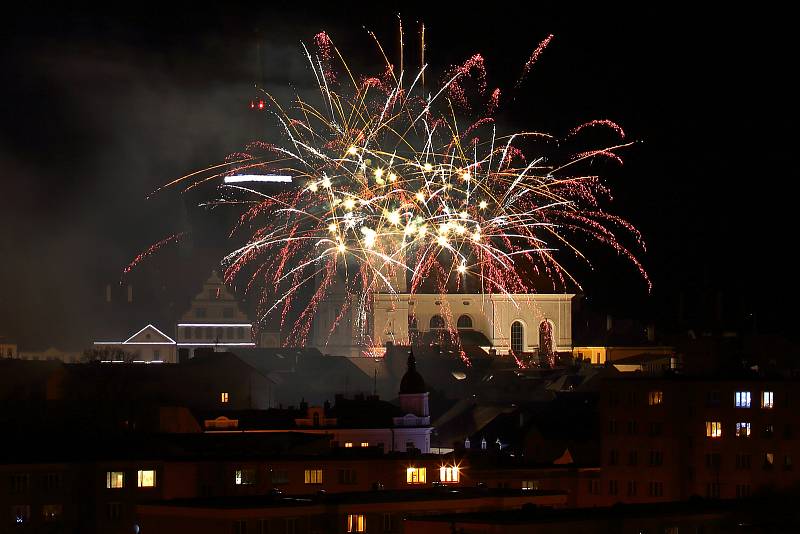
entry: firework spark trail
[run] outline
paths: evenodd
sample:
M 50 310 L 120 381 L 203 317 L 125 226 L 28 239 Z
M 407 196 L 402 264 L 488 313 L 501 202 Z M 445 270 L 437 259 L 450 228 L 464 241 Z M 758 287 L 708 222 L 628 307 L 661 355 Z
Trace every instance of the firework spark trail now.
M 521 74 L 515 86 L 518 89 L 523 83 L 532 69 L 534 65 L 544 50 L 550 43 L 554 36 L 553 34 L 550 34 L 542 41 L 540 43 L 534 51 L 524 66 Z
M 167 237 L 155 243 L 139 254 L 123 269 L 123 275 L 130 273 L 130 272 L 146 258 L 154 254 L 170 243 L 177 242 L 186 235 L 186 232 L 180 232 Z
M 248 241 L 225 256 L 226 282 L 238 276 L 248 276 L 247 291 L 259 287 L 260 322 L 265 322 L 273 312 L 279 313 L 281 326 L 288 321 L 300 288 L 315 281 L 315 290 L 295 321 L 285 342 L 302 346 L 307 341 L 312 317 L 332 291 L 344 291 L 343 302 L 327 336 L 351 314 L 356 339 L 369 343 L 377 341 L 366 320 L 375 293 L 418 293 L 428 286 L 445 295 L 453 285 L 460 291 L 470 278 L 480 283 L 482 292 L 508 295 L 536 292 L 534 278 L 547 275 L 554 285 L 580 284 L 563 263 L 570 255 L 582 262 L 590 263 L 574 238 L 585 236 L 627 258 L 650 284 L 641 263 L 613 230 L 620 230 L 643 249 L 641 235 L 629 222 L 603 210 L 600 203 L 611 194 L 597 175 L 579 172 L 597 157 L 623 163 L 618 152 L 632 143 L 587 148 L 550 163 L 549 153 L 561 140 L 550 134 L 531 130 L 504 135 L 494 116 L 500 103 L 500 89 L 489 92 L 485 60 L 479 53 L 447 71 L 443 82 L 429 91 L 424 85 L 425 64 L 414 74 L 395 69 L 373 35 L 385 64 L 376 75 L 355 75 L 327 33 L 315 35 L 316 52 L 302 46 L 317 83 L 320 106 L 299 98 L 286 110 L 268 92 L 266 100 L 285 141 L 279 144 L 253 141 L 222 164 L 186 175 L 163 187 L 183 186 L 184 191 L 243 170 L 292 176 L 295 189 L 268 195 L 241 186 L 221 185 L 228 193 L 218 202 L 244 206 L 231 235 L 248 232 Z M 611 120 L 594 120 L 572 129 L 566 137 L 575 137 L 586 128 L 610 128 L 624 141 L 625 131 Z M 440 311 L 447 324 L 441 335 L 461 350 L 451 312 L 445 307 Z M 518 88 L 552 38 L 551 34 L 537 46 L 523 69 Z M 150 255 L 175 236 L 154 245 L 140 256 Z

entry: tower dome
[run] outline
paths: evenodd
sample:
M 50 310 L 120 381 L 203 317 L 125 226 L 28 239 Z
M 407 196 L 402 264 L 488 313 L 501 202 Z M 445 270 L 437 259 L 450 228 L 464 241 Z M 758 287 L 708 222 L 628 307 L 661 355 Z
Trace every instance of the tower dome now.
M 422 377 L 416 369 L 416 361 L 412 350 L 409 354 L 406 373 L 403 376 L 401 380 L 399 393 L 402 395 L 407 394 L 413 394 L 426 393 L 426 389 L 424 381 Z

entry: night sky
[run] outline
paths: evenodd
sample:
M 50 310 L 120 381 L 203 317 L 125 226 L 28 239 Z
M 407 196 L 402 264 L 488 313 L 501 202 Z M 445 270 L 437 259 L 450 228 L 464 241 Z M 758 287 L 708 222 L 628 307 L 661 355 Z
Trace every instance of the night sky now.
M 356 65 L 378 65 L 379 58 L 364 28 L 373 29 L 392 50 L 398 11 L 409 35 L 425 20 L 429 62 L 441 69 L 463 61 L 478 51 L 486 57 L 491 85 L 510 86 L 534 47 L 550 32 L 556 35 L 509 114 L 515 125 L 563 134 L 583 121 L 602 117 L 618 121 L 639 144 L 626 152 L 626 166 L 607 175 L 616 197 L 611 209 L 629 219 L 643 232 L 650 250 L 641 257 L 654 282 L 652 296 L 630 265 L 610 258 L 599 263 L 600 273 L 588 278 L 585 289 L 590 301 L 621 316 L 672 318 L 679 293 L 684 292 L 689 314 L 704 322 L 710 302 L 725 301 L 728 324 L 794 336 L 796 173 L 794 165 L 797 82 L 793 17 L 765 7 L 757 13 L 730 8 L 702 12 L 688 2 L 623 8 L 534 3 L 521 7 L 498 3 L 449 11 L 402 4 L 387 8 L 254 3 L 210 9 L 127 6 L 87 12 L 42 7 L 4 16 L 0 56 L 3 80 L 0 91 L 0 333 L 30 347 L 81 343 L 104 320 L 89 303 L 102 299 L 106 283 L 117 283 L 127 262 L 153 242 L 192 223 L 182 200 L 173 194 L 145 200 L 153 189 L 179 175 L 221 160 L 249 140 L 269 135 L 268 124 L 246 107 L 257 81 L 282 97 L 314 89 L 300 46 L 323 28 Z M 206 273 L 210 265 L 198 259 L 196 269 Z

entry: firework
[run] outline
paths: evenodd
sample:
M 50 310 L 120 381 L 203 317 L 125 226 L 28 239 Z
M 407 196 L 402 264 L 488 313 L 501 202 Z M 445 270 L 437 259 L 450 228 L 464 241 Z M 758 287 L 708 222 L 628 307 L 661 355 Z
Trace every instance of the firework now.
M 221 164 L 170 182 L 188 190 L 210 181 L 221 181 L 227 196 L 221 201 L 247 205 L 234 232 L 249 231 L 247 242 L 223 258 L 227 281 L 246 275 L 248 289 L 260 288 L 261 321 L 275 315 L 290 332 L 286 344 L 301 345 L 306 340 L 313 315 L 331 290 L 344 288 L 344 303 L 337 322 L 351 309 L 366 313 L 375 294 L 408 295 L 434 284 L 433 293 L 464 289 L 468 282 L 482 293 L 533 293 L 533 276 L 547 276 L 560 283 L 580 284 L 560 260 L 560 251 L 589 262 L 578 243 L 597 241 L 629 259 L 650 285 L 641 263 L 616 234 L 622 231 L 642 247 L 640 234 L 626 221 L 602 209 L 610 193 L 597 175 L 580 173 L 581 163 L 601 158 L 621 164 L 620 150 L 630 145 L 621 127 L 608 120 L 590 121 L 572 130 L 567 137 L 574 138 L 585 128 L 608 128 L 616 140 L 610 145 L 582 150 L 555 163 L 550 154 L 561 140 L 547 133 L 531 131 L 503 134 L 493 115 L 501 102 L 501 89 L 489 90 L 484 58 L 479 53 L 449 70 L 438 87 L 425 86 L 426 64 L 414 73 L 395 68 L 377 44 L 386 61 L 377 74 L 356 77 L 327 33 L 314 37 L 316 51 L 303 48 L 319 87 L 319 99 L 313 103 L 299 99 L 285 107 L 265 91 L 264 100 L 284 139 L 280 144 L 254 142 Z M 291 177 L 292 187 L 270 196 L 231 176 L 256 174 Z M 525 65 L 518 87 L 553 37 L 548 35 L 536 48 Z M 314 287 L 310 297 L 299 306 L 299 288 Z M 287 325 L 293 305 L 301 308 L 300 314 Z M 365 324 L 356 325 L 367 336 Z

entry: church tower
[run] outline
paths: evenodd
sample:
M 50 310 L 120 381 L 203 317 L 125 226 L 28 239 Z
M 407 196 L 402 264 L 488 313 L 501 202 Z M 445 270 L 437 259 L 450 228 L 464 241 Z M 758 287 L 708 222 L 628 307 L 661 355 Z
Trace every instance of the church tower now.
M 401 409 L 404 414 L 412 414 L 421 418 L 429 418 L 429 407 L 428 400 L 429 394 L 422 377 L 416 368 L 416 361 L 412 351 L 409 351 L 409 355 L 407 365 L 407 370 L 401 380 L 399 395 Z

